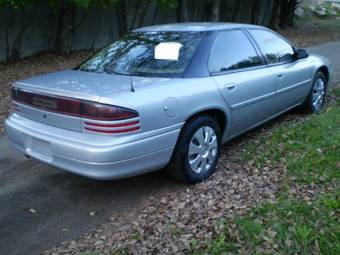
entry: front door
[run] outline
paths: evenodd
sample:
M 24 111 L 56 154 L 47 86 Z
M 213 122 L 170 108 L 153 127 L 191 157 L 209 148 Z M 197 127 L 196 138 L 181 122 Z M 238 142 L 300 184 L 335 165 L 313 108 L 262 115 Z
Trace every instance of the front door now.
M 312 82 L 311 77 L 312 68 L 307 59 L 296 60 L 294 56 L 294 49 L 292 45 L 283 38 L 276 34 L 266 29 L 248 29 L 251 35 L 259 46 L 259 47 L 266 59 L 268 65 L 270 69 L 276 77 L 276 100 L 275 109 L 277 112 L 281 112 L 302 102 L 307 95 L 311 87 Z
M 270 117 L 273 113 L 272 105 L 276 102 L 274 101 L 275 87 L 275 77 L 271 71 L 264 64 L 246 34 L 241 30 L 228 30 L 219 32 L 213 47 L 211 51 L 208 65 L 213 78 L 220 90 L 224 98 L 232 113 L 232 127 L 231 131 L 228 135 L 228 137 L 234 136 L 243 132 L 258 123 Z

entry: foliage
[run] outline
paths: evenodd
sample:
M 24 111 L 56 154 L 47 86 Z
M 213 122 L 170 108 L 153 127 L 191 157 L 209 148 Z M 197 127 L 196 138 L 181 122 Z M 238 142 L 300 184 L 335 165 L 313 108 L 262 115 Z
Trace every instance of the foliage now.
M 97 6 L 103 7 L 107 7 L 115 4 L 120 0 L 65 0 L 69 3 L 73 4 L 78 7 L 86 9 L 90 7 L 93 4 Z M 29 5 L 39 1 L 40 0 L 0 0 L 0 7 L 3 6 L 18 8 L 20 8 L 25 5 Z M 51 7 L 56 7 L 60 4 L 61 0 L 48 0 L 49 3 Z
M 31 5 L 38 1 L 39 0 L 0 0 L 0 7 L 2 7 L 17 8 L 15 9 L 21 8 L 26 5 Z
M 164 8 L 174 8 L 178 7 L 178 0 L 156 0 L 156 3 L 160 6 Z

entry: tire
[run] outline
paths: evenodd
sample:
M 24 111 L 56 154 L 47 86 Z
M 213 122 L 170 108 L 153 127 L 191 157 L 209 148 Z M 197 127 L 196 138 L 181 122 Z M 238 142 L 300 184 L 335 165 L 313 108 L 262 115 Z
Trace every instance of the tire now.
M 221 131 L 216 121 L 208 115 L 202 115 L 190 120 L 183 126 L 173 153 L 172 158 L 167 168 L 167 170 L 174 178 L 183 182 L 193 184 L 206 179 L 214 173 L 217 162 L 220 156 L 221 146 Z
M 327 80 L 324 74 L 324 73 L 320 71 L 316 73 L 313 83 L 312 87 L 307 97 L 301 106 L 301 110 L 308 113 L 315 113 L 319 112 L 322 108 L 324 104 L 326 92 L 327 84 Z M 316 99 L 318 95 L 319 101 L 316 100 Z

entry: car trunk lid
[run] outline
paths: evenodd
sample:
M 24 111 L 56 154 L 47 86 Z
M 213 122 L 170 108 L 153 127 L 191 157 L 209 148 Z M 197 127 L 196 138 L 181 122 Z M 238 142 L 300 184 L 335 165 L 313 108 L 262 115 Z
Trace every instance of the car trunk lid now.
M 15 112 L 20 115 L 30 119 L 36 121 L 50 125 L 76 131 L 82 131 L 82 122 L 79 114 L 76 114 L 76 108 L 79 107 L 78 101 L 83 100 L 94 102 L 99 102 L 100 97 L 115 93 L 130 90 L 130 80 L 129 76 L 125 76 L 93 73 L 70 70 L 37 76 L 16 82 L 14 86 L 21 92 L 22 100 L 18 101 L 14 105 Z M 60 114 L 60 106 L 64 112 L 68 114 Z

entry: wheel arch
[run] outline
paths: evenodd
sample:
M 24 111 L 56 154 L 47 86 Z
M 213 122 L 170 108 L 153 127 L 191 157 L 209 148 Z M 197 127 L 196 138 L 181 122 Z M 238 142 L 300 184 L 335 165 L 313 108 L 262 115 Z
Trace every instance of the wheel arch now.
M 206 115 L 210 116 L 216 120 L 222 134 L 223 134 L 229 124 L 228 122 L 230 119 L 228 117 L 226 112 L 218 108 L 212 108 L 208 109 L 203 109 L 201 110 L 196 112 L 188 117 L 185 121 L 185 123 L 186 123 L 191 120 L 198 117 L 199 116 Z
M 316 72 L 316 73 L 321 72 L 325 75 L 326 81 L 328 84 L 330 76 L 329 70 L 327 66 L 323 65 L 324 66 L 319 67 Z

